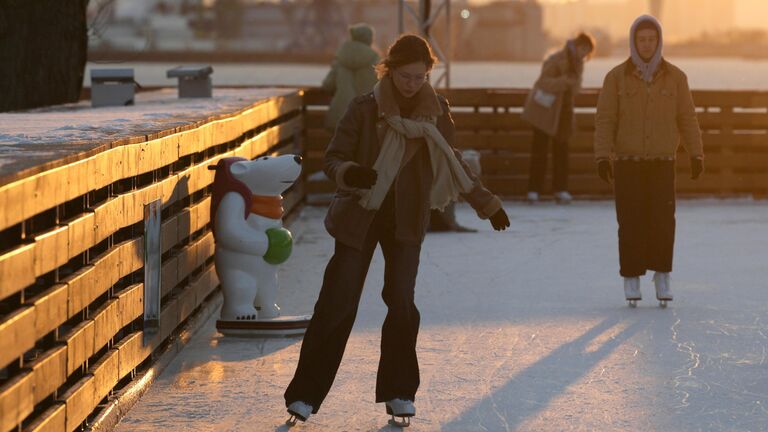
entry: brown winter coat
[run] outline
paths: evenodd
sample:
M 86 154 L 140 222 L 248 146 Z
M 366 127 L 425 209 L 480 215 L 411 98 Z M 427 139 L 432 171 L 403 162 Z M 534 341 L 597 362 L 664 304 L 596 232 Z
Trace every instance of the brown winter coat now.
M 383 100 L 380 107 L 372 92 L 353 100 L 344 116 L 340 121 L 326 152 L 324 170 L 328 177 L 335 180 L 338 188 L 329 208 L 325 221 L 326 229 L 336 240 L 360 250 L 375 215 L 376 210 L 367 210 L 359 205 L 360 196 L 344 182 L 344 174 L 353 165 L 372 167 L 376 161 L 387 127 L 384 117 L 397 111 L 396 101 Z M 432 183 L 432 170 L 428 148 L 424 139 L 407 140 L 403 166 L 393 184 L 395 204 L 395 236 L 398 241 L 409 244 L 421 245 L 428 227 L 430 212 L 430 194 Z M 437 128 L 449 144 L 453 147 L 455 129 L 447 101 L 441 96 L 436 96 L 430 87 L 429 92 L 421 91 L 414 96 L 419 99 L 412 116 L 427 115 L 438 115 Z M 463 196 L 481 218 L 487 219 L 501 208 L 501 201 L 484 187 L 461 158 L 461 154 L 454 150 L 465 171 L 475 184 L 474 190 Z M 430 86 L 422 86 L 423 91 Z
M 541 73 L 533 88 L 529 94 L 524 107 L 522 118 L 530 123 L 535 127 L 550 136 L 556 136 L 559 132 L 566 131 L 565 136 L 558 136 L 559 139 L 567 140 L 575 129 L 575 118 L 572 111 L 576 97 L 581 89 L 583 70 L 583 64 L 579 65 L 575 71 L 568 58 L 567 47 L 552 54 L 544 61 Z M 538 90 L 557 96 L 551 107 L 544 107 L 534 100 L 533 95 Z M 563 104 L 568 104 L 572 108 L 566 112 L 568 118 L 561 119 Z M 561 120 L 571 122 L 565 128 L 561 128 Z M 570 97 L 568 101 L 563 100 L 565 96 Z
M 641 79 L 630 59 L 629 60 L 607 73 L 599 98 L 596 119 L 594 145 L 596 159 L 623 158 L 640 158 L 645 159 L 674 158 L 681 136 L 683 145 L 691 157 L 703 157 L 703 148 L 701 134 L 691 94 L 685 73 L 665 60 L 660 64 L 659 69 L 650 85 Z

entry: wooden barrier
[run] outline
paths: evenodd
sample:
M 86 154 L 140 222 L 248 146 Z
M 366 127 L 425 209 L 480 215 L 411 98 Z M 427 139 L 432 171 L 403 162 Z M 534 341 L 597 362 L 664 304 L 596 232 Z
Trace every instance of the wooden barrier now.
M 745 195 L 764 197 L 768 194 L 768 92 L 726 91 L 693 91 L 703 135 L 706 158 L 706 171 L 699 181 L 689 179 L 689 161 L 681 147 L 678 159 L 677 189 L 682 196 L 714 196 L 723 197 Z M 495 193 L 508 196 L 520 196 L 527 192 L 528 170 L 532 134 L 530 126 L 519 117 L 527 95 L 526 89 L 452 89 L 444 92 L 451 104 L 453 117 L 457 128 L 457 147 L 461 149 L 476 148 L 482 155 L 483 182 Z M 578 130 L 570 142 L 570 191 L 578 197 L 604 197 L 612 194 L 612 189 L 597 178 L 593 157 L 594 112 L 599 91 L 587 89 L 579 95 L 576 102 Z M 319 89 L 308 89 L 304 101 L 307 108 L 305 122 L 307 145 L 305 157 L 308 174 L 321 169 L 323 153 L 331 136 L 323 127 L 323 119 L 330 97 Z M 309 193 L 330 193 L 335 188 L 331 181 L 312 181 L 306 185 Z
M 303 135 L 302 92 L 281 91 L 281 95 L 255 101 L 245 109 L 176 128 L 114 142 L 19 172 L 16 176 L 0 178 L 0 388 L 0 431 L 72 431 L 81 427 L 110 394 L 123 387 L 180 326 L 219 286 L 213 263 L 214 244 L 210 226 L 210 188 L 214 173 L 206 168 L 226 156 L 241 156 L 251 159 L 266 154 L 300 153 Z M 158 332 L 144 334 L 144 298 L 144 205 L 156 200 L 162 200 L 161 252 L 162 302 Z M 304 188 L 300 181 L 284 196 L 287 215 L 303 202 Z

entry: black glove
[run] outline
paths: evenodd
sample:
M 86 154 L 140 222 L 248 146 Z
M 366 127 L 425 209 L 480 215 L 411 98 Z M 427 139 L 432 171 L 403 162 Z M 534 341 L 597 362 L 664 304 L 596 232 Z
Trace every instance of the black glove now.
M 699 178 L 702 173 L 704 169 L 703 162 L 703 160 L 699 158 L 691 158 L 691 179 L 696 180 Z
M 369 189 L 376 183 L 377 177 L 377 173 L 374 169 L 357 165 L 353 165 L 348 168 L 343 177 L 344 182 L 351 187 L 362 189 Z
M 506 228 L 510 226 L 510 222 L 508 217 L 506 213 L 503 208 L 501 208 L 491 216 L 490 219 L 491 224 L 494 230 L 499 231 L 505 230 Z
M 613 171 L 609 160 L 599 160 L 597 168 L 599 177 L 604 181 L 610 185 L 613 181 Z

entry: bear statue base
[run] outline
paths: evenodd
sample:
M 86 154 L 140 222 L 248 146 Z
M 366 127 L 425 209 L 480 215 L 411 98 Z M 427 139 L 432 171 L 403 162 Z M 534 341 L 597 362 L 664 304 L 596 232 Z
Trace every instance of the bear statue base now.
M 300 316 L 282 316 L 268 319 L 244 321 L 233 321 L 217 320 L 216 327 L 219 332 L 226 336 L 255 337 L 286 337 L 303 335 L 306 331 L 312 316 L 310 315 L 302 315 Z

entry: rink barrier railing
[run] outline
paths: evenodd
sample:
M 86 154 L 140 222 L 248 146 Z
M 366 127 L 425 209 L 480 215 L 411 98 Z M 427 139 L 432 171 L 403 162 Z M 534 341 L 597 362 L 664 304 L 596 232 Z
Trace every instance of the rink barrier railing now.
M 153 353 L 159 353 L 178 329 L 217 290 L 218 282 L 213 263 L 214 243 L 210 228 L 210 189 L 214 172 L 207 169 L 222 157 L 239 156 L 251 159 L 266 154 L 301 153 L 303 136 L 302 93 L 296 92 L 255 102 L 245 109 L 155 134 L 112 142 L 104 150 L 73 162 L 16 179 L 0 186 L 0 431 L 72 431 L 84 427 L 106 402 L 152 362 Z M 160 322 L 153 332 L 144 333 L 144 206 L 158 199 L 162 202 L 161 250 L 162 249 Z M 305 197 L 302 179 L 285 194 L 286 215 L 292 215 Z
M 690 180 L 690 162 L 681 145 L 677 167 L 677 191 L 682 196 L 709 196 L 720 197 L 749 196 L 765 198 L 768 194 L 768 92 L 746 91 L 692 91 L 702 129 L 706 161 L 706 171 L 699 181 Z M 452 89 L 442 92 L 449 100 L 457 130 L 457 147 L 461 149 L 475 149 L 481 153 L 483 181 L 495 193 L 505 196 L 521 196 L 527 192 L 528 175 L 532 132 L 530 126 L 520 118 L 528 89 Z M 594 120 L 598 94 L 598 89 L 585 89 L 576 99 L 576 114 L 578 129 L 570 142 L 569 175 L 571 192 L 577 197 L 590 198 L 609 197 L 612 193 L 611 187 L 602 182 L 596 174 L 593 151 Z M 304 100 L 306 105 L 305 127 L 307 139 L 306 169 L 309 174 L 322 169 L 323 152 L 332 135 L 323 128 L 323 118 L 331 97 L 320 89 L 307 89 Z M 308 182 L 306 190 L 310 193 L 331 193 L 335 187 L 330 180 Z M 550 161 L 545 186 L 548 193 L 551 185 L 551 165 Z

